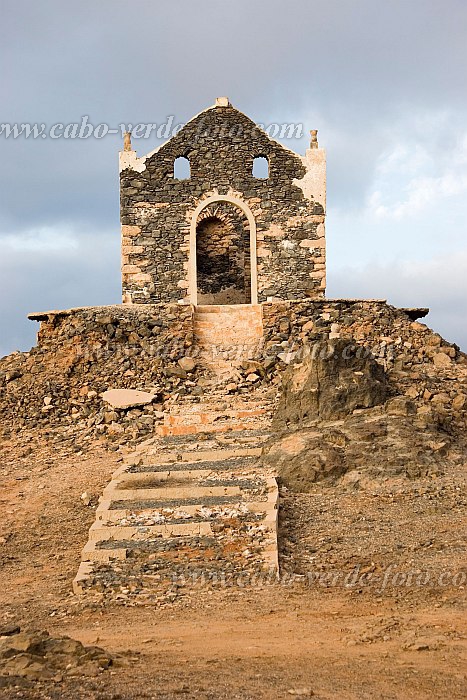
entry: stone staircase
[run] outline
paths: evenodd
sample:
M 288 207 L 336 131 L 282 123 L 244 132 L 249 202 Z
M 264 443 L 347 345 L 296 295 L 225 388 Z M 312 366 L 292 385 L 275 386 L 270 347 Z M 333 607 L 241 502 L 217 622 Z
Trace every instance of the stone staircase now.
M 259 390 L 256 396 L 236 396 L 228 408 L 221 389 L 216 397 L 215 391 L 203 402 L 185 402 L 171 407 L 152 438 L 139 446 L 138 450 L 125 458 L 123 465 L 115 472 L 100 501 L 73 587 L 76 594 L 97 591 L 105 597 L 130 604 L 160 604 L 194 585 L 224 581 L 228 585 L 241 577 L 244 586 L 258 574 L 276 577 L 278 573 L 277 522 L 278 490 L 274 474 L 259 465 L 262 443 L 268 438 L 272 404 L 271 399 Z

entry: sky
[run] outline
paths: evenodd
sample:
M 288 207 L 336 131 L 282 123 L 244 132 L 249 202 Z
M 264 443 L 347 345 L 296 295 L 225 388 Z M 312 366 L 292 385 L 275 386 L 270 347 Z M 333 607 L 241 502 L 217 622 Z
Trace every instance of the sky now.
M 100 133 L 127 123 L 163 124 L 171 114 L 175 124 L 183 123 L 222 96 L 257 122 L 303 124 L 303 137 L 282 140 L 287 147 L 304 155 L 309 129 L 318 129 L 319 144 L 328 151 L 327 266 L 329 297 L 385 298 L 394 305 L 431 307 L 426 323 L 467 351 L 467 3 L 463 0 L 202 0 L 149 1 L 83 0 L 79 2 L 3 0 L 0 47 L 0 130 L 3 124 L 45 124 L 45 137 L 0 135 L 0 356 L 16 350 L 28 350 L 34 343 L 39 324 L 26 320 L 27 312 L 120 302 L 118 152 L 122 147 L 121 134 Z M 107 124 L 88 138 L 55 138 L 54 125 L 81 124 L 83 117 L 94 127 Z M 155 132 L 149 138 L 132 141 L 140 156 L 162 143 Z

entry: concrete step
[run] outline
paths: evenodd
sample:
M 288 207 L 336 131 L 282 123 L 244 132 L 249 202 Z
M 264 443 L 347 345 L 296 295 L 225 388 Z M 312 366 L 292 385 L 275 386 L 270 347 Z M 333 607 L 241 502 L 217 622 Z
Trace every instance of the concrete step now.
M 260 448 L 270 437 L 270 433 L 266 430 L 267 426 L 262 426 L 261 428 L 250 430 L 219 432 L 215 433 L 195 434 L 178 436 L 176 435 L 169 435 L 164 437 L 154 436 L 158 441 L 157 451 L 154 448 L 146 454 L 152 456 L 156 455 L 159 461 L 159 454 L 162 459 L 166 453 L 171 455 L 177 451 L 179 455 L 186 454 L 188 460 L 197 461 L 193 456 L 197 451 L 222 451 L 226 449 L 249 448 Z
M 234 326 L 247 326 L 249 325 L 260 328 L 262 327 L 262 318 L 260 313 L 222 313 L 224 312 L 215 313 L 195 312 L 193 315 L 193 321 L 205 324 L 209 324 L 214 327 L 222 325 L 226 327 L 226 328 Z
M 183 468 L 175 470 L 166 467 L 162 469 L 160 464 L 153 467 L 145 467 L 144 471 L 134 470 L 125 470 L 112 478 L 112 482 L 118 484 L 120 488 L 146 488 L 152 484 L 166 488 L 172 485 L 181 485 L 187 483 L 202 485 L 206 482 L 214 479 L 225 482 L 227 480 L 233 482 L 242 481 L 254 483 L 261 478 L 260 473 L 256 467 L 256 463 L 252 463 L 249 467 L 238 467 L 234 470 L 228 465 L 223 469 L 223 463 L 217 464 L 210 468 L 202 468 L 207 463 L 201 462 L 202 466 L 196 469 L 187 469 Z
M 163 421 L 163 425 L 212 425 L 217 421 L 227 421 L 235 419 L 241 419 L 254 418 L 268 414 L 268 409 L 264 408 L 254 408 L 252 409 L 245 409 L 237 410 L 227 409 L 224 411 L 198 412 L 190 412 L 175 414 L 165 414 Z
M 222 313 L 236 315 L 242 314 L 249 315 L 257 315 L 262 316 L 262 309 L 261 305 L 245 304 L 233 304 L 231 305 L 197 305 L 195 308 L 195 313 L 204 313 L 217 314 Z
M 241 322 L 258 324 L 261 325 L 262 320 L 261 313 L 247 313 L 243 311 L 238 313 L 226 312 L 211 313 L 202 311 L 196 311 L 193 315 L 193 319 L 213 324 L 217 324 L 222 322 L 235 324 Z
M 155 431 L 156 435 L 162 436 L 178 436 L 214 433 L 221 433 L 233 431 L 243 431 L 261 429 L 265 423 L 250 421 L 252 422 L 231 423 L 203 425 L 196 424 L 180 425 L 158 425 Z
M 180 563 L 186 566 L 193 559 L 201 561 L 206 565 L 211 561 L 219 559 L 216 551 L 230 555 L 225 558 L 236 560 L 243 564 L 242 551 L 250 546 L 253 540 L 248 532 L 230 533 L 230 543 L 226 543 L 212 535 L 190 535 L 186 537 L 181 536 L 176 538 L 160 538 L 141 540 L 113 540 L 89 541 L 83 551 L 84 561 L 102 562 L 123 561 L 129 556 L 142 558 L 147 562 L 149 554 L 153 561 L 159 559 L 159 565 L 163 564 Z M 261 526 L 257 526 L 261 529 L 261 551 L 257 553 L 258 557 L 265 558 L 270 569 L 270 555 L 274 542 L 274 533 Z
M 260 343 L 263 337 L 262 311 L 261 306 L 243 305 L 233 306 L 200 306 L 196 307 L 193 318 L 193 329 L 197 345 L 202 348 L 216 346 L 238 348 Z
M 238 346 L 246 343 L 250 343 L 254 340 L 259 344 L 262 339 L 262 332 L 253 327 L 245 327 L 245 325 L 235 327 L 228 327 L 223 325 L 215 326 L 202 325 L 196 321 L 193 325 L 194 336 L 196 340 L 210 340 L 216 345 L 234 345 Z
M 198 535 L 212 535 L 212 523 L 206 520 L 199 522 L 175 523 L 171 524 L 170 522 L 151 526 L 125 526 L 111 525 L 103 526 L 98 522 L 94 523 L 89 532 L 89 541 L 102 541 L 114 539 L 118 536 L 118 539 L 123 540 L 133 539 L 135 541 L 158 537 L 168 538 L 177 536 Z
M 123 471 L 137 467 L 138 465 L 151 466 L 155 468 L 165 470 L 184 463 L 184 470 L 188 464 L 190 469 L 197 468 L 202 461 L 211 463 L 215 462 L 228 464 L 228 460 L 238 460 L 242 458 L 249 460 L 260 456 L 263 448 L 256 446 L 238 446 L 206 450 L 198 449 L 186 452 L 181 445 L 179 449 L 161 452 L 160 445 L 156 447 L 150 445 L 143 451 L 138 450 L 131 453 L 124 458 L 124 463 L 113 473 L 113 480 Z
M 169 516 L 165 522 L 154 525 L 122 525 L 121 522 L 138 522 L 138 515 L 133 513 L 129 516 L 121 516 L 118 520 L 96 521 L 89 530 L 89 541 L 121 540 L 145 540 L 159 537 L 166 538 L 194 535 L 212 535 L 219 523 L 228 519 L 230 528 L 241 528 L 243 524 L 252 522 L 264 525 L 272 530 L 274 529 L 275 517 L 274 513 L 266 515 L 265 503 L 263 502 L 263 511 L 252 511 L 250 516 L 243 515 L 235 520 L 235 515 L 215 518 L 207 515 L 201 516 L 195 506 L 189 506 L 192 510 L 192 518 L 183 523 L 175 519 L 172 523 Z M 145 514 L 138 514 L 141 522 L 150 521 L 150 511 Z M 255 507 L 260 506 L 256 502 Z
M 215 327 L 210 327 L 195 323 L 193 327 L 195 337 L 199 344 L 200 341 L 209 342 L 216 346 L 220 346 L 224 347 L 230 345 L 237 347 L 242 345 L 255 343 L 259 345 L 262 339 L 262 332 L 254 328 L 245 328 L 244 326 L 237 328 L 227 328 L 223 326 Z
M 159 465 L 183 462 L 187 464 L 194 465 L 200 462 L 225 462 L 232 459 L 259 457 L 262 452 L 262 447 L 256 447 L 236 446 L 231 448 L 204 450 L 198 448 L 194 451 L 187 451 L 181 450 L 168 453 L 164 457 L 164 461 L 160 461 L 160 452 L 158 448 L 152 449 L 148 449 L 144 456 L 142 464 Z M 142 457 L 141 453 L 137 452 L 131 454 L 126 460 L 130 462 Z
M 234 332 L 240 332 L 246 335 L 250 332 L 259 335 L 257 336 L 262 336 L 262 325 L 260 321 L 255 320 L 235 319 L 233 320 L 229 317 L 215 317 L 214 321 L 212 320 L 212 316 L 206 315 L 206 317 L 201 317 L 195 316 L 193 323 L 193 326 L 195 330 L 210 332 L 219 331 L 223 331 L 228 334 Z
M 235 500 L 235 498 L 241 496 L 242 492 L 238 486 L 228 487 L 198 487 L 192 486 L 188 488 L 169 487 L 155 488 L 141 488 L 137 489 L 123 488 L 120 482 L 113 482 L 105 488 L 103 493 L 104 499 L 108 499 L 112 501 L 136 501 L 140 500 L 149 501 L 155 500 L 181 502 L 188 499 L 195 499 L 201 503 L 206 499 L 228 496 Z
M 216 328 L 208 329 L 204 328 L 200 329 L 194 326 L 194 335 L 198 346 L 205 348 L 207 341 L 214 346 L 214 350 L 217 354 L 220 348 L 236 347 L 240 348 L 246 345 L 250 345 L 254 343 L 258 348 L 262 347 L 262 334 L 248 329 L 236 329 Z
M 199 521 L 206 509 L 203 504 L 193 505 L 189 504 L 174 508 L 167 507 L 159 509 L 141 507 L 141 509 L 122 508 L 118 509 L 111 508 L 111 501 L 101 501 L 96 511 L 96 523 L 103 525 L 130 521 L 147 522 L 154 518 L 158 519 L 162 516 L 166 517 L 167 521 L 180 520 L 179 514 L 183 513 L 183 519 L 187 521 Z M 277 504 L 272 490 L 266 501 L 235 502 L 208 507 L 210 514 L 209 519 L 214 518 L 216 513 L 226 513 L 226 516 L 220 515 L 216 516 L 217 519 L 225 517 L 234 517 L 236 512 L 242 512 L 246 518 L 250 516 L 252 520 L 267 518 Z
M 233 433 L 215 434 L 215 441 L 208 441 L 208 445 L 192 442 L 184 442 L 183 438 L 173 437 L 157 438 L 157 446 L 151 445 L 144 451 L 133 452 L 125 457 L 122 465 L 114 473 L 113 478 L 126 469 L 136 469 L 140 466 L 163 469 L 180 467 L 194 469 L 202 462 L 217 463 L 222 463 L 229 467 L 228 460 L 257 457 L 261 455 L 262 451 L 261 444 L 268 439 L 269 434 L 264 431 L 252 431 L 252 437 L 244 437 L 244 433 Z

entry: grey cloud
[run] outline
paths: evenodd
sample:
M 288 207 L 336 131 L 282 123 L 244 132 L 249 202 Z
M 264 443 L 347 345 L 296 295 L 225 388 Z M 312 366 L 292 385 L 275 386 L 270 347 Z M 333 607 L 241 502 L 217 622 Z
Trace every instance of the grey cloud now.
M 463 0 L 451 0 L 448 6 L 436 0 L 393 0 L 389 3 L 370 0 L 255 0 L 238 0 L 231 4 L 210 0 L 172 2 L 105 0 L 79 2 L 6 0 L 2 14 L 2 73 L 0 122 L 74 123 L 87 114 L 93 124 L 106 123 L 115 128 L 120 122 L 162 123 L 170 113 L 181 123 L 212 103 L 217 95 L 227 94 L 237 107 L 261 123 L 303 120 L 306 129 L 319 128 L 320 143 L 328 149 L 329 209 L 357 213 L 363 206 L 380 154 L 402 134 L 390 132 L 394 124 L 412 129 L 412 117 L 444 110 L 450 115 L 450 123 L 431 145 L 440 153 L 444 147 L 453 150 L 453 136 L 467 120 L 467 94 L 460 87 L 465 80 L 467 57 L 465 38 L 467 7 Z M 23 321 L 17 321 L 30 306 L 29 299 L 34 296 L 34 306 L 66 306 L 118 298 L 118 269 L 106 269 L 104 247 L 92 265 L 87 258 L 88 230 L 94 230 L 96 245 L 106 245 L 109 230 L 118 237 L 118 188 L 117 153 L 122 144 L 119 136 L 85 140 L 6 140 L 0 135 L 2 166 L 0 174 L 0 238 L 44 227 L 71 227 L 83 241 L 74 255 L 52 254 L 2 253 L 2 298 L 8 298 L 8 338 L 3 349 L 30 342 Z M 394 228 L 394 240 L 410 236 L 410 229 L 401 221 Z M 158 145 L 155 138 L 134 143 L 141 154 Z M 286 145 L 303 153 L 306 138 Z M 68 271 L 63 285 L 55 264 Z M 54 290 L 43 282 L 57 274 Z M 327 230 L 338 240 L 345 232 Z M 92 279 L 98 268 L 101 282 Z M 459 227 L 459 217 L 451 225 Z

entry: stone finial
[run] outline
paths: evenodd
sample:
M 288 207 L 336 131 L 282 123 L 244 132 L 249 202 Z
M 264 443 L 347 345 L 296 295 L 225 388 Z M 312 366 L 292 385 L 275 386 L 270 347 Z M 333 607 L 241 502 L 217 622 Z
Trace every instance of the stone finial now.
M 124 135 L 123 150 L 126 151 L 132 151 L 131 136 L 131 132 L 125 132 Z
M 318 140 L 317 138 L 318 130 L 313 129 L 315 130 L 310 130 L 310 147 L 311 149 L 318 148 Z
M 225 97 L 217 97 L 215 102 L 215 106 L 218 107 L 229 107 L 230 103 L 229 98 L 224 96 Z

